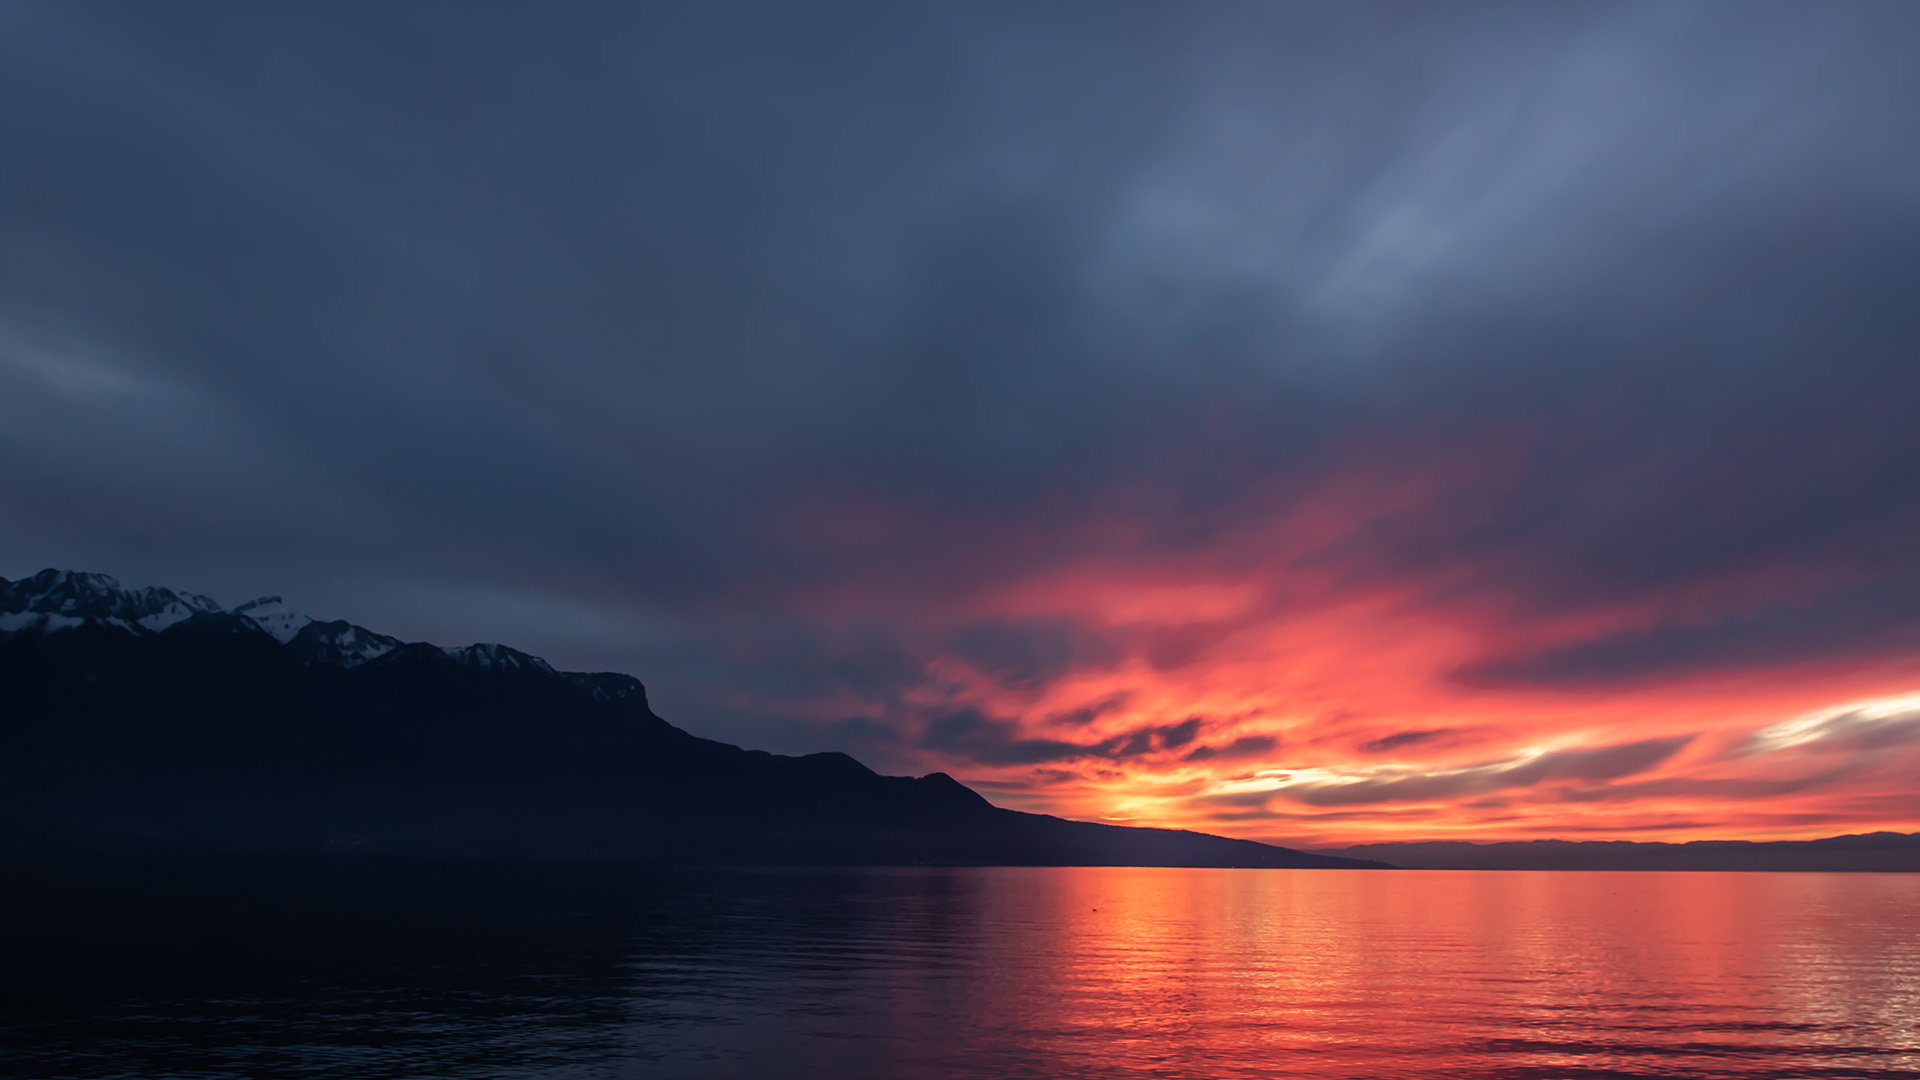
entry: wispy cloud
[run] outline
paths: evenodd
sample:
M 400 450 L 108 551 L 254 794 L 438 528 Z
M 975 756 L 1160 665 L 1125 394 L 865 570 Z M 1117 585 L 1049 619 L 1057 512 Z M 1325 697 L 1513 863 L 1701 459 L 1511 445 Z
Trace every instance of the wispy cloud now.
M 1641 772 L 1662 763 L 1693 741 L 1694 735 L 1679 735 L 1606 746 L 1532 751 L 1515 757 L 1454 768 L 1432 769 L 1392 766 L 1369 769 L 1302 769 L 1273 784 L 1271 791 L 1286 799 L 1319 807 L 1392 802 L 1445 802 L 1505 789 L 1528 787 L 1548 781 L 1606 781 Z
M 1920 741 L 1920 695 L 1907 696 L 1834 707 L 1769 726 L 1755 732 L 1739 750 L 1742 754 L 1815 753 L 1856 753 L 1889 749 Z

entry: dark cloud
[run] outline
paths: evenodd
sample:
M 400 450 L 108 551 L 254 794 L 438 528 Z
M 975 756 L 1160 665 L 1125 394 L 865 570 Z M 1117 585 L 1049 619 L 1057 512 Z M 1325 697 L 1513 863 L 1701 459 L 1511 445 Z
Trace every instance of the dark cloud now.
M 1196 716 L 1172 725 L 1165 725 L 1155 729 L 1156 741 L 1158 745 L 1166 749 L 1177 749 L 1192 742 L 1201 730 L 1204 721 Z
M 1379 754 L 1412 747 L 1429 745 L 1438 742 L 1452 741 L 1462 734 L 1462 729 L 1447 728 L 1408 730 L 1397 732 L 1364 742 L 1357 747 L 1362 753 Z
M 1858 778 L 1869 766 L 1865 761 L 1852 761 L 1835 767 L 1784 777 L 1723 778 L 1692 776 L 1648 780 L 1596 787 L 1564 788 L 1541 793 L 1541 800 L 1574 803 L 1629 802 L 1645 800 L 1660 801 L 1678 799 L 1717 799 L 1732 802 L 1751 802 L 1775 799 L 1830 787 Z
M 1072 671 L 1107 666 L 1123 655 L 1110 639 L 1064 619 L 1044 620 L 993 620 L 964 626 L 944 636 L 940 651 L 959 658 L 1001 686 L 1017 689 L 1037 689 Z
M 987 716 L 974 709 L 963 709 L 935 717 L 926 725 L 922 743 L 926 748 L 985 765 L 1040 764 L 1093 760 L 1120 761 L 1159 755 L 1188 745 L 1199 735 L 1203 722 L 1198 716 L 1173 724 L 1143 726 L 1091 743 L 1022 736 L 1020 725 L 1014 720 Z
M 1201 665 L 1239 624 L 1180 613 L 1134 629 L 1033 617 L 995 590 L 1080 566 L 1198 566 L 1232 577 L 1298 571 L 1514 623 L 1641 604 L 1671 617 L 1479 658 L 1460 674 L 1471 685 L 1574 684 L 1895 654 L 1919 648 L 1920 529 L 1919 310 L 1909 295 L 1920 266 L 1920 66 L 1911 61 L 1920 9 L 1895 3 L 1609 6 L 941 5 L 289 5 L 16 2 L 0 17 L 0 574 L 70 564 L 235 599 L 268 592 L 409 637 L 507 639 L 569 667 L 632 669 L 693 727 L 747 740 L 855 714 L 907 731 L 933 659 L 955 655 L 1013 691 L 1136 654 L 1158 672 Z M 1121 752 L 1015 734 L 958 711 L 927 744 L 979 760 L 1042 762 Z M 1353 474 L 1354 524 L 1277 568 L 1270 560 L 1302 500 Z M 1188 753 L 1257 755 L 1246 739 Z
M 1085 706 L 1062 713 L 1052 715 L 1047 718 L 1048 723 L 1073 726 L 1084 726 L 1104 717 L 1125 709 L 1132 700 L 1132 695 L 1125 691 L 1118 691 L 1104 696 Z
M 1880 577 L 1872 584 L 1779 603 L 1757 610 L 1734 610 L 1708 622 L 1671 622 L 1477 661 L 1456 671 L 1456 679 L 1470 686 L 1539 685 L 1594 686 L 1707 672 L 1822 664 L 1856 655 L 1864 648 L 1887 656 L 1920 651 L 1920 577 L 1910 581 Z
M 1273 736 L 1240 736 L 1223 745 L 1197 747 L 1185 756 L 1185 761 L 1196 762 L 1215 760 L 1222 761 L 1232 761 L 1261 758 L 1271 753 L 1278 745 L 1278 739 Z
M 923 741 L 928 748 L 970 761 L 988 765 L 1053 763 L 1087 757 L 1094 752 L 1092 747 L 1059 740 L 1021 737 L 1016 721 L 989 717 L 971 709 L 963 709 L 934 719 L 928 724 Z
M 1218 623 L 1199 623 L 1154 628 L 1147 634 L 1146 655 L 1152 667 L 1162 671 L 1175 670 L 1193 664 L 1201 658 L 1208 648 L 1222 640 L 1232 632 L 1232 625 Z

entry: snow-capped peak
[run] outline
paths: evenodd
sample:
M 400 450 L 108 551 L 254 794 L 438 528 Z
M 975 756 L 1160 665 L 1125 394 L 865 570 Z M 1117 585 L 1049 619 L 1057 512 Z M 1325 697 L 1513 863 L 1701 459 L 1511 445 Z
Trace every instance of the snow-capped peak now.
M 387 654 L 402 644 L 399 639 L 374 632 L 342 620 L 323 622 L 311 620 L 298 629 L 289 641 L 289 647 L 300 662 L 309 665 L 317 664 L 353 668 Z
M 227 609 L 208 596 L 159 588 L 128 589 L 106 574 L 49 569 L 14 582 L 0 577 L 0 635 L 18 633 L 50 634 L 88 626 L 107 627 L 139 637 L 170 631 L 177 633 L 265 634 L 275 639 L 302 665 L 352 669 L 390 655 L 444 657 L 470 671 L 507 676 L 536 675 L 562 678 L 597 702 L 646 709 L 645 687 L 629 676 L 607 673 L 562 673 L 539 657 L 493 642 L 443 648 L 425 643 L 407 645 L 400 640 L 342 620 L 320 621 L 290 608 L 280 596 L 264 596 Z
M 0 580 L 0 632 L 33 629 L 56 631 L 94 622 L 138 633 L 156 631 L 200 613 L 221 611 L 219 603 L 200 594 L 178 593 L 165 588 L 125 589 L 116 579 L 105 574 L 49 569 L 17 581 Z
M 496 643 L 478 643 L 463 647 L 445 647 L 442 651 L 465 667 L 494 671 L 514 671 L 531 670 L 549 674 L 556 674 L 553 668 L 542 659 Z
M 278 596 L 265 596 L 232 608 L 232 613 L 249 618 L 284 645 L 290 643 L 299 632 L 315 620 L 308 616 L 293 610 Z

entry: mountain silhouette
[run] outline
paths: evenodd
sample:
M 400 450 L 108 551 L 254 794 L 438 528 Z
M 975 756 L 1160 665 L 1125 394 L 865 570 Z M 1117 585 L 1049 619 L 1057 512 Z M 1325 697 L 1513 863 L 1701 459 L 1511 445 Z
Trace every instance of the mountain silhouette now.
M 1376 843 L 1323 852 L 1348 857 L 1385 861 L 1404 868 L 1483 870 L 1679 870 L 1849 872 L 1920 871 L 1920 834 L 1877 832 L 1798 841 L 1752 841 L 1730 840 L 1667 842 L 1540 840 L 1481 843 L 1454 841 Z
M 621 673 L 562 673 L 532 655 L 491 643 L 454 648 L 407 642 L 345 622 L 312 620 L 270 596 L 229 609 L 204 596 L 163 589 L 128 590 L 107 575 L 48 570 L 19 581 L 0 580 L 0 844 L 14 849 L 236 853 L 357 852 L 458 857 L 555 857 L 722 864 L 896 864 L 1359 867 L 1379 864 L 1188 832 L 1076 822 L 998 808 L 943 772 L 916 778 L 879 775 L 845 753 L 778 756 L 695 737 L 653 714 L 641 682 Z

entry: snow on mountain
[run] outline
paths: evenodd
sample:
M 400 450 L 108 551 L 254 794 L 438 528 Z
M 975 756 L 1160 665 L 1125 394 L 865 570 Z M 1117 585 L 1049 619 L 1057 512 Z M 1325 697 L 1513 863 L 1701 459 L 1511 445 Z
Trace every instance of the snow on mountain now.
M 116 579 L 104 574 L 49 569 L 17 581 L 0 580 L 0 631 L 34 629 L 49 632 L 76 627 L 91 622 L 113 626 L 133 632 L 156 632 L 201 613 L 221 611 L 219 603 L 208 597 L 161 588 L 125 589 Z
M 374 632 L 342 620 L 323 622 L 308 620 L 286 643 L 300 662 L 309 665 L 321 664 L 352 668 L 383 656 L 403 644 L 399 639 Z
M 110 575 L 49 569 L 15 582 L 0 578 L 0 633 L 34 630 L 47 633 L 97 624 L 139 634 L 163 632 L 191 621 L 200 627 L 233 630 L 259 629 L 286 645 L 312 619 L 289 608 L 280 597 L 263 597 L 229 610 L 210 597 L 160 588 L 128 589 Z
M 248 617 L 283 644 L 289 644 L 304 627 L 316 621 L 307 615 L 294 611 L 278 596 L 266 596 L 240 605 L 232 609 L 233 614 Z
M 13 632 L 32 629 L 44 632 L 52 632 L 86 625 L 87 619 L 53 613 L 23 611 L 0 614 L 0 632 Z
M 176 601 L 167 604 L 158 611 L 134 620 L 141 628 L 151 631 L 158 631 L 191 618 L 194 614 L 201 613 L 204 609 L 189 606 L 185 603 Z
M 544 660 L 499 644 L 487 643 L 478 643 L 463 647 L 448 647 L 442 649 L 446 654 L 466 667 L 499 672 L 533 670 L 548 674 L 558 674 Z
M 397 652 L 402 660 L 412 651 L 438 660 L 441 656 L 467 669 L 494 674 L 535 674 L 563 678 L 598 703 L 646 707 L 645 687 L 629 676 L 609 673 L 562 673 L 540 658 L 500 644 L 486 643 L 444 648 L 423 643 L 411 644 L 342 620 L 321 621 L 290 608 L 280 596 L 264 596 L 228 609 L 207 596 L 161 588 L 127 589 L 109 575 L 49 569 L 14 582 L 0 577 L 0 636 L 31 632 L 49 634 L 91 625 L 110 627 L 139 637 L 166 632 L 244 634 L 265 633 L 281 644 L 303 665 L 354 668 Z

